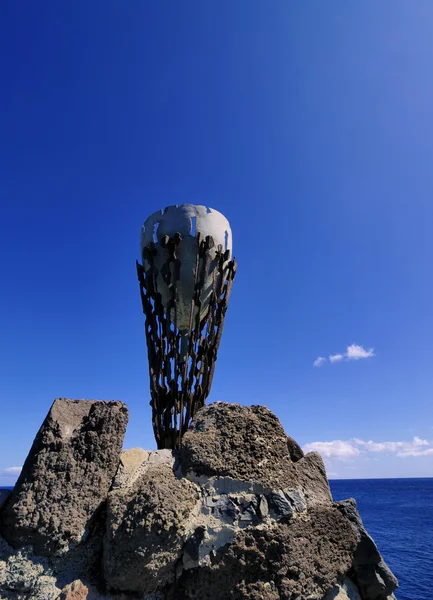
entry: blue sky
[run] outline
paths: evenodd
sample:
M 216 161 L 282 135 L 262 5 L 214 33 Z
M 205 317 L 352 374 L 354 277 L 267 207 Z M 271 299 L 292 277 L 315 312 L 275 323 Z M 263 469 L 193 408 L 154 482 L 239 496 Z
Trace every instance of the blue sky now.
M 150 213 L 171 204 L 187 202 L 210 205 L 225 214 L 231 222 L 239 267 L 229 309 L 210 400 L 266 405 L 280 417 L 286 431 L 308 449 L 320 447 L 333 477 L 433 476 L 433 318 L 433 193 L 433 3 L 420 0 L 415 4 L 402 0 L 326 2 L 247 1 L 240 2 L 80 0 L 70 3 L 5 2 L 0 3 L 0 205 L 1 290 L 0 299 L 0 485 L 11 484 L 54 397 L 121 399 L 132 412 L 124 446 L 155 447 L 150 422 L 146 348 L 135 268 L 141 224 Z M 375 356 L 350 359 L 350 346 L 358 346 Z M 319 367 L 312 366 L 318 356 L 328 359 Z

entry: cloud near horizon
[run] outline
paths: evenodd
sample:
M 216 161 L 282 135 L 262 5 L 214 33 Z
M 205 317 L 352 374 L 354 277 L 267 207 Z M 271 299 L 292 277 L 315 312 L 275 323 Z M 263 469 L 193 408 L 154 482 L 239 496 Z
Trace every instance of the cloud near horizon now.
M 21 473 L 22 467 L 14 466 L 6 468 L 0 470 L 0 477 L 10 477 L 17 476 Z
M 345 353 L 338 353 L 330 355 L 327 359 L 321 356 L 317 357 L 313 364 L 314 367 L 319 367 L 324 365 L 329 359 L 330 364 L 341 362 L 344 360 L 348 361 L 357 360 L 368 358 L 375 356 L 373 347 L 366 351 L 362 346 L 355 344 L 350 344 L 346 349 Z
M 341 461 L 350 461 L 363 454 L 372 453 L 379 453 L 392 454 L 399 458 L 416 457 L 433 455 L 433 442 L 415 436 L 412 441 L 407 442 L 403 441 L 390 441 L 380 442 L 366 441 L 356 438 L 349 440 L 335 440 L 328 442 L 322 442 L 320 441 L 308 443 L 303 446 L 303 451 L 307 453 L 312 451 L 316 451 L 320 453 L 324 459 L 335 459 Z

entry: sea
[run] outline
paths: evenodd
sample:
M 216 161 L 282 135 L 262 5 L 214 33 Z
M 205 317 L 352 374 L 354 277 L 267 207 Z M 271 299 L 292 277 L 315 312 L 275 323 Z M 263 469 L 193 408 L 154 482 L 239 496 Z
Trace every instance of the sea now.
M 330 485 L 334 500 L 341 500 L 351 497 L 355 498 L 364 526 L 375 542 L 383 557 L 399 581 L 399 587 L 395 593 L 397 600 L 433 600 L 433 478 L 412 478 L 404 479 L 331 480 Z
M 380 552 L 391 569 L 399 580 L 399 587 L 395 594 L 398 600 L 433 600 L 433 478 L 410 478 L 406 479 L 383 479 L 331 480 L 330 485 L 334 501 L 355 498 L 365 527 L 376 543 Z

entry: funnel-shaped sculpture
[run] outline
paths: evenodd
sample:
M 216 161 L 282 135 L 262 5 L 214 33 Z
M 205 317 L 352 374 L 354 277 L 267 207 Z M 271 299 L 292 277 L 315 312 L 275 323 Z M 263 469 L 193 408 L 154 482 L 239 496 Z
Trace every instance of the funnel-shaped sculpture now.
M 141 252 L 142 264 L 137 263 L 137 267 L 143 310 L 146 317 L 145 327 L 148 350 L 153 427 L 158 448 L 174 448 L 178 446 L 197 409 L 203 406 L 210 390 L 229 297 L 236 270 L 236 262 L 231 259 L 232 237 L 230 226 L 226 218 L 219 212 L 206 207 L 187 204 L 168 207 L 151 215 L 145 222 L 141 234 Z

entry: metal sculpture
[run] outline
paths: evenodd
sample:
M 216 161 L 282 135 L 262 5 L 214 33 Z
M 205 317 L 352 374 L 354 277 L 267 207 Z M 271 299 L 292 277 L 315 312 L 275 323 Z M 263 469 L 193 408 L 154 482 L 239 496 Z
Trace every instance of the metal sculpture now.
M 236 271 L 236 259 L 231 259 L 232 237 L 229 223 L 221 213 L 203 206 L 185 204 L 180 206 L 170 206 L 153 214 L 145 221 L 141 234 L 141 251 L 142 265 L 137 260 L 137 271 L 145 321 L 145 329 L 148 353 L 153 428 L 158 448 L 177 448 L 197 409 L 203 406 L 210 391 L 229 298 Z

